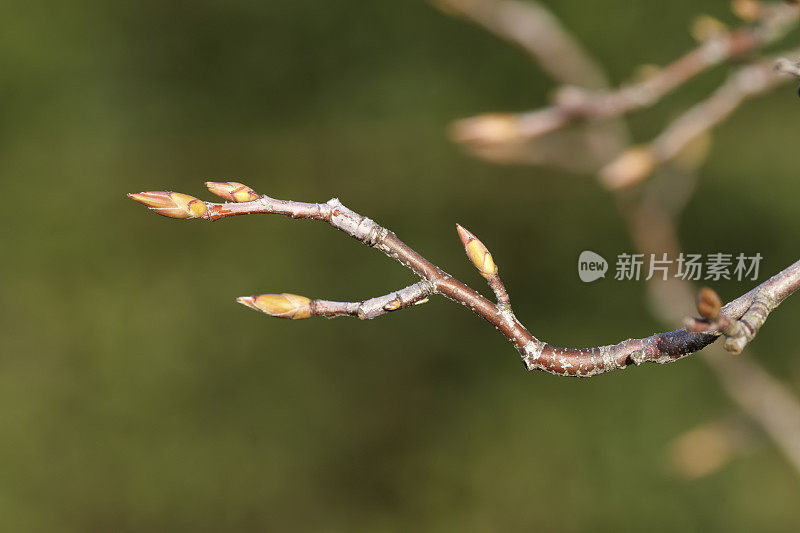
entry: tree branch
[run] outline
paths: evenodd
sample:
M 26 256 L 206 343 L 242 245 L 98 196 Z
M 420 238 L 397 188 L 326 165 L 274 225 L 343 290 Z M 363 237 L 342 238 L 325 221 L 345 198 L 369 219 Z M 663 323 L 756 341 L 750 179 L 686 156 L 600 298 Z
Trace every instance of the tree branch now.
M 666 129 L 647 145 L 636 146 L 624 152 L 600 171 L 599 177 L 607 188 L 616 189 L 628 187 L 648 177 L 657 166 L 662 165 L 678 156 L 691 142 L 726 119 L 742 104 L 748 99 L 769 91 L 786 82 L 788 78 L 778 75 L 782 72 L 775 68 L 777 57 L 759 63 L 748 65 L 737 70 L 707 99 L 695 105 L 672 122 Z M 800 54 L 799 49 L 787 53 L 791 55 Z
M 430 262 L 387 229 L 347 208 L 334 198 L 325 203 L 308 203 L 280 200 L 264 196 L 238 203 L 209 203 L 181 193 L 161 192 L 145 192 L 128 196 L 160 214 L 174 218 L 201 218 L 212 221 L 231 216 L 262 213 L 322 221 L 395 259 L 424 280 L 397 293 L 380 298 L 365 311 L 358 313 L 364 303 L 344 303 L 313 300 L 291 294 L 244 297 L 240 302 L 275 316 L 286 318 L 306 318 L 310 316 L 355 316 L 366 319 L 421 301 L 429 294 L 438 294 L 463 305 L 491 324 L 510 340 L 518 351 L 527 369 L 536 369 L 559 375 L 587 377 L 645 362 L 670 363 L 700 350 L 717 339 L 717 333 L 691 332 L 685 329 L 655 334 L 643 339 L 630 339 L 614 345 L 578 349 L 555 347 L 538 339 L 518 321 L 511 309 L 505 291 L 497 276 L 497 268 L 488 250 L 470 232 L 460 231 L 468 257 L 493 288 L 499 302 L 495 304 L 476 291 Z M 773 309 L 800 286 L 800 260 L 785 270 L 721 309 L 720 314 L 732 322 L 741 318 L 758 302 L 768 299 Z M 237 199 L 234 190 L 241 190 L 241 184 L 208 183 L 209 190 L 227 199 Z M 247 197 L 255 195 L 249 187 Z
M 456 141 L 468 144 L 489 144 L 536 139 L 581 121 L 589 120 L 594 121 L 614 118 L 654 104 L 666 95 L 706 70 L 732 59 L 743 57 L 779 40 L 795 26 L 800 18 L 800 6 L 793 4 L 776 3 L 763 5 L 759 12 L 756 24 L 730 32 L 722 32 L 711 37 L 692 50 L 642 81 L 611 90 L 593 90 L 567 84 L 557 91 L 554 104 L 538 110 L 516 114 L 499 114 L 481 115 L 456 122 L 453 128 L 453 136 Z M 505 123 L 498 136 L 498 128 L 483 127 L 483 121 L 496 123 L 502 118 Z
M 629 132 L 620 119 L 591 124 L 579 131 L 561 131 L 559 135 L 541 136 L 539 130 L 559 129 L 563 118 L 558 110 L 546 110 L 518 115 L 504 114 L 493 114 L 464 119 L 453 124 L 451 136 L 467 146 L 480 157 L 496 162 L 523 162 L 533 164 L 554 166 L 567 171 L 579 173 L 591 172 L 606 164 L 629 143 Z M 433 0 L 434 4 L 444 11 L 465 17 L 482 26 L 491 32 L 523 49 L 547 73 L 561 83 L 600 90 L 607 88 L 610 83 L 604 69 L 545 6 L 538 2 L 509 0 Z M 582 158 L 575 158 L 575 151 L 582 153 Z

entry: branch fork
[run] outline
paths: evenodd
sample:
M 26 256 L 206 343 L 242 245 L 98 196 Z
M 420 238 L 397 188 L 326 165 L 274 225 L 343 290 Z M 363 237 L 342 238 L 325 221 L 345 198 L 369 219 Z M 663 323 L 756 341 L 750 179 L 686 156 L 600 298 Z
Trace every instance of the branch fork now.
M 618 344 L 588 348 L 560 348 L 539 340 L 521 324 L 512 311 L 509 297 L 491 253 L 481 241 L 462 226 L 457 225 L 457 231 L 469 259 L 487 282 L 495 297 L 493 302 L 433 264 L 398 238 L 395 234 L 366 217 L 352 211 L 335 198 L 323 203 L 308 203 L 280 200 L 257 194 L 250 188 L 237 182 L 207 182 L 207 187 L 213 193 L 231 202 L 211 203 L 180 193 L 159 191 L 129 194 L 130 198 L 145 205 L 157 213 L 170 218 L 197 218 L 212 221 L 231 216 L 254 214 L 275 214 L 324 222 L 396 260 L 420 277 L 421 281 L 383 296 L 357 302 L 338 302 L 309 298 L 289 293 L 255 295 L 237 298 L 239 303 L 277 318 L 302 319 L 316 316 L 325 317 L 350 316 L 369 319 L 425 302 L 434 293 L 463 305 L 494 326 L 515 346 L 528 370 L 538 369 L 558 375 L 587 377 L 645 362 L 669 363 L 695 352 L 714 342 L 721 333 L 718 326 L 724 318 L 732 324 L 724 332 L 733 346 L 742 348 L 751 341 L 771 310 L 800 286 L 800 261 L 723 308 L 709 296 L 701 311 L 706 322 L 715 326 L 702 331 L 685 329 L 655 334 L 643 339 L 629 339 Z
M 721 301 L 718 295 L 712 289 L 703 288 L 698 295 L 697 307 L 702 318 L 687 318 L 684 325 L 688 331 L 699 332 L 721 335 L 725 337 L 724 348 L 731 353 L 740 354 L 743 350 L 754 338 L 766 321 L 770 313 L 779 305 L 770 294 L 768 290 L 757 290 L 748 308 L 740 318 L 733 320 L 721 313 Z

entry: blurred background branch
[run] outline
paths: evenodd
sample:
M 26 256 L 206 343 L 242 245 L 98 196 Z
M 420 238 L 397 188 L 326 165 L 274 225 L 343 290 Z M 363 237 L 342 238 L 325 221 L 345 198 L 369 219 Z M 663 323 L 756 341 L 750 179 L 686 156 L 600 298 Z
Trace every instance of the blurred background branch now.
M 483 115 L 455 122 L 452 132 L 455 141 L 466 144 L 475 155 L 498 162 L 510 162 L 559 164 L 557 160 L 534 159 L 519 154 L 530 153 L 521 147 L 537 144 L 580 119 L 599 120 L 617 118 L 613 129 L 606 129 L 599 135 L 614 138 L 601 149 L 599 159 L 609 161 L 596 170 L 598 179 L 609 190 L 616 191 L 617 201 L 638 251 L 647 255 L 655 253 L 677 256 L 681 250 L 674 226 L 677 216 L 694 191 L 699 169 L 708 153 L 709 130 L 730 116 L 745 100 L 779 86 L 797 71 L 793 62 L 780 56 L 800 56 L 800 50 L 793 50 L 768 59 L 758 59 L 754 52 L 782 39 L 797 23 L 800 9 L 795 3 L 734 1 L 731 9 L 750 26 L 731 32 L 709 17 L 699 18 L 692 31 L 702 42 L 699 47 L 638 82 L 613 91 L 596 91 L 609 84 L 601 66 L 578 45 L 554 16 L 538 3 L 526 2 L 524 6 L 503 0 L 435 0 L 456 13 L 467 17 L 507 40 L 524 47 L 557 83 L 569 84 L 556 92 L 555 105 L 538 111 L 514 115 Z M 747 356 L 732 359 L 718 345 L 711 345 L 703 357 L 730 398 L 766 432 L 800 476 L 800 399 Z M 705 70 L 735 58 L 741 59 L 755 57 L 736 69 L 712 95 L 682 114 L 648 145 L 627 146 L 618 152 L 616 147 L 629 144 L 625 125 L 617 117 L 654 103 Z M 666 279 L 648 283 L 651 308 L 664 324 L 680 324 L 697 289 L 671 273 Z M 561 152 L 575 155 L 582 148 L 571 139 L 557 138 L 555 142 L 567 145 Z M 625 191 L 656 172 L 659 176 L 638 190 Z M 565 157 L 563 166 L 572 172 L 577 167 Z M 548 65 L 547 56 L 559 63 L 559 69 Z M 575 72 L 586 68 L 585 78 Z M 545 36 L 551 36 L 553 43 L 547 43 Z M 682 154 L 681 162 L 671 162 Z
M 781 2 L 764 3 L 746 0 L 733 2 L 733 8 L 749 25 L 733 32 L 709 17 L 702 17 L 695 24 L 694 33 L 702 42 L 698 47 L 663 68 L 652 68 L 644 79 L 612 91 L 596 89 L 608 85 L 602 69 L 576 42 L 545 8 L 534 2 L 522 5 L 504 0 L 437 0 L 437 5 L 445 5 L 457 13 L 464 14 L 512 42 L 520 42 L 520 35 L 535 37 L 525 41 L 526 50 L 536 49 L 539 66 L 564 86 L 555 91 L 555 105 L 540 110 L 516 114 L 488 114 L 461 120 L 453 125 L 453 138 L 484 158 L 503 161 L 531 162 L 524 149 L 535 150 L 537 140 L 582 120 L 603 121 L 652 105 L 702 72 L 728 61 L 752 58 L 761 49 L 781 40 L 798 22 L 800 6 Z M 613 160 L 613 148 L 605 147 L 606 159 L 612 160 L 599 174 L 601 181 L 610 189 L 626 187 L 648 176 L 656 166 L 674 157 L 699 134 L 725 118 L 746 98 L 769 90 L 786 80 L 772 72 L 774 59 L 742 67 L 706 101 L 691 109 L 664 131 L 650 147 L 632 149 Z M 503 16 L 506 10 L 525 12 L 525 16 Z M 546 43 L 545 36 L 556 35 L 553 46 Z M 561 70 L 550 67 L 545 57 L 558 64 Z M 584 79 L 574 72 L 587 68 Z M 566 161 L 562 164 L 572 171 L 575 166 Z M 607 128 L 598 135 L 606 137 L 611 133 Z M 522 28 L 523 20 L 529 24 L 527 31 Z M 507 149 L 510 144 L 518 148 L 514 151 Z M 551 25 L 551 30 L 537 31 Z

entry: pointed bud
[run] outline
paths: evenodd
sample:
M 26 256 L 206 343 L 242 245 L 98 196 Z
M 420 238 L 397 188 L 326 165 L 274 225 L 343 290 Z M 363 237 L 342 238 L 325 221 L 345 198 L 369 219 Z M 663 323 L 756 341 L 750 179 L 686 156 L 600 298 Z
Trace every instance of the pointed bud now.
M 258 199 L 259 195 L 249 187 L 241 183 L 235 182 L 212 182 L 210 181 L 205 183 L 210 192 L 226 200 L 239 203 L 243 202 L 252 201 Z
M 491 254 L 481 241 L 476 238 L 473 234 L 458 224 L 457 225 L 457 230 L 468 257 L 478 270 L 483 277 L 488 278 L 497 274 L 498 269 L 494 262 Z
M 703 287 L 698 294 L 696 303 L 698 311 L 702 317 L 708 320 L 716 320 L 719 316 L 722 305 L 721 299 L 714 290 L 707 287 Z
M 280 294 L 265 294 L 254 296 L 241 297 L 236 299 L 237 302 L 274 317 L 292 319 L 303 319 L 308 318 L 312 315 L 311 304 L 311 300 L 305 297 L 288 293 Z
M 518 118 L 512 114 L 485 114 L 456 121 L 451 128 L 451 136 L 456 142 L 480 145 L 490 145 L 503 144 L 519 140 L 521 132 Z
M 127 196 L 135 201 L 141 203 L 157 213 L 166 217 L 183 219 L 188 218 L 199 218 L 205 215 L 207 209 L 205 202 L 191 196 L 182 193 L 158 191 L 150 191 L 136 194 L 131 192 Z
M 655 169 L 657 162 L 656 158 L 652 150 L 645 146 L 637 146 L 627 150 L 600 170 L 599 175 L 601 181 L 608 189 L 615 190 L 631 186 L 647 178 Z

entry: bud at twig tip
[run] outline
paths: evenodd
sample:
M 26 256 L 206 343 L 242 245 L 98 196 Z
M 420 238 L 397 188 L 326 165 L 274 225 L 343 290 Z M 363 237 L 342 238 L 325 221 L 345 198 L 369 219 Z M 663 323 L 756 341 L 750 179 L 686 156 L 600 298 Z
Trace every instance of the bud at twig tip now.
M 609 163 L 599 171 L 600 180 L 609 190 L 617 190 L 632 186 L 648 177 L 654 170 L 658 162 L 652 150 L 646 146 L 637 146 L 627 150 Z
M 161 191 L 148 191 L 139 193 L 128 193 L 127 196 L 133 200 L 139 202 L 155 212 L 166 217 L 183 219 L 190 218 L 199 218 L 204 216 L 207 210 L 206 203 L 194 197 L 181 193 Z
M 452 124 L 450 132 L 451 136 L 456 142 L 479 145 L 496 145 L 520 141 L 520 127 L 519 120 L 514 114 L 485 114 L 459 120 Z
M 217 182 L 209 181 L 204 183 L 211 193 L 216 195 L 226 200 L 239 203 L 256 200 L 259 196 L 253 189 L 241 183 L 235 182 Z
M 491 254 L 482 242 L 471 233 L 459 224 L 457 224 L 457 230 L 461 241 L 470 260 L 475 266 L 483 277 L 488 278 L 498 273 L 498 268 L 494 262 Z
M 476 238 L 473 234 L 466 229 L 464 227 L 457 223 L 457 231 L 460 239 L 462 243 L 466 248 L 468 242 Z
M 277 318 L 296 319 L 303 319 L 311 317 L 311 300 L 305 297 L 288 293 L 282 293 L 280 294 L 265 294 L 254 296 L 239 297 L 235 300 L 239 303 Z

